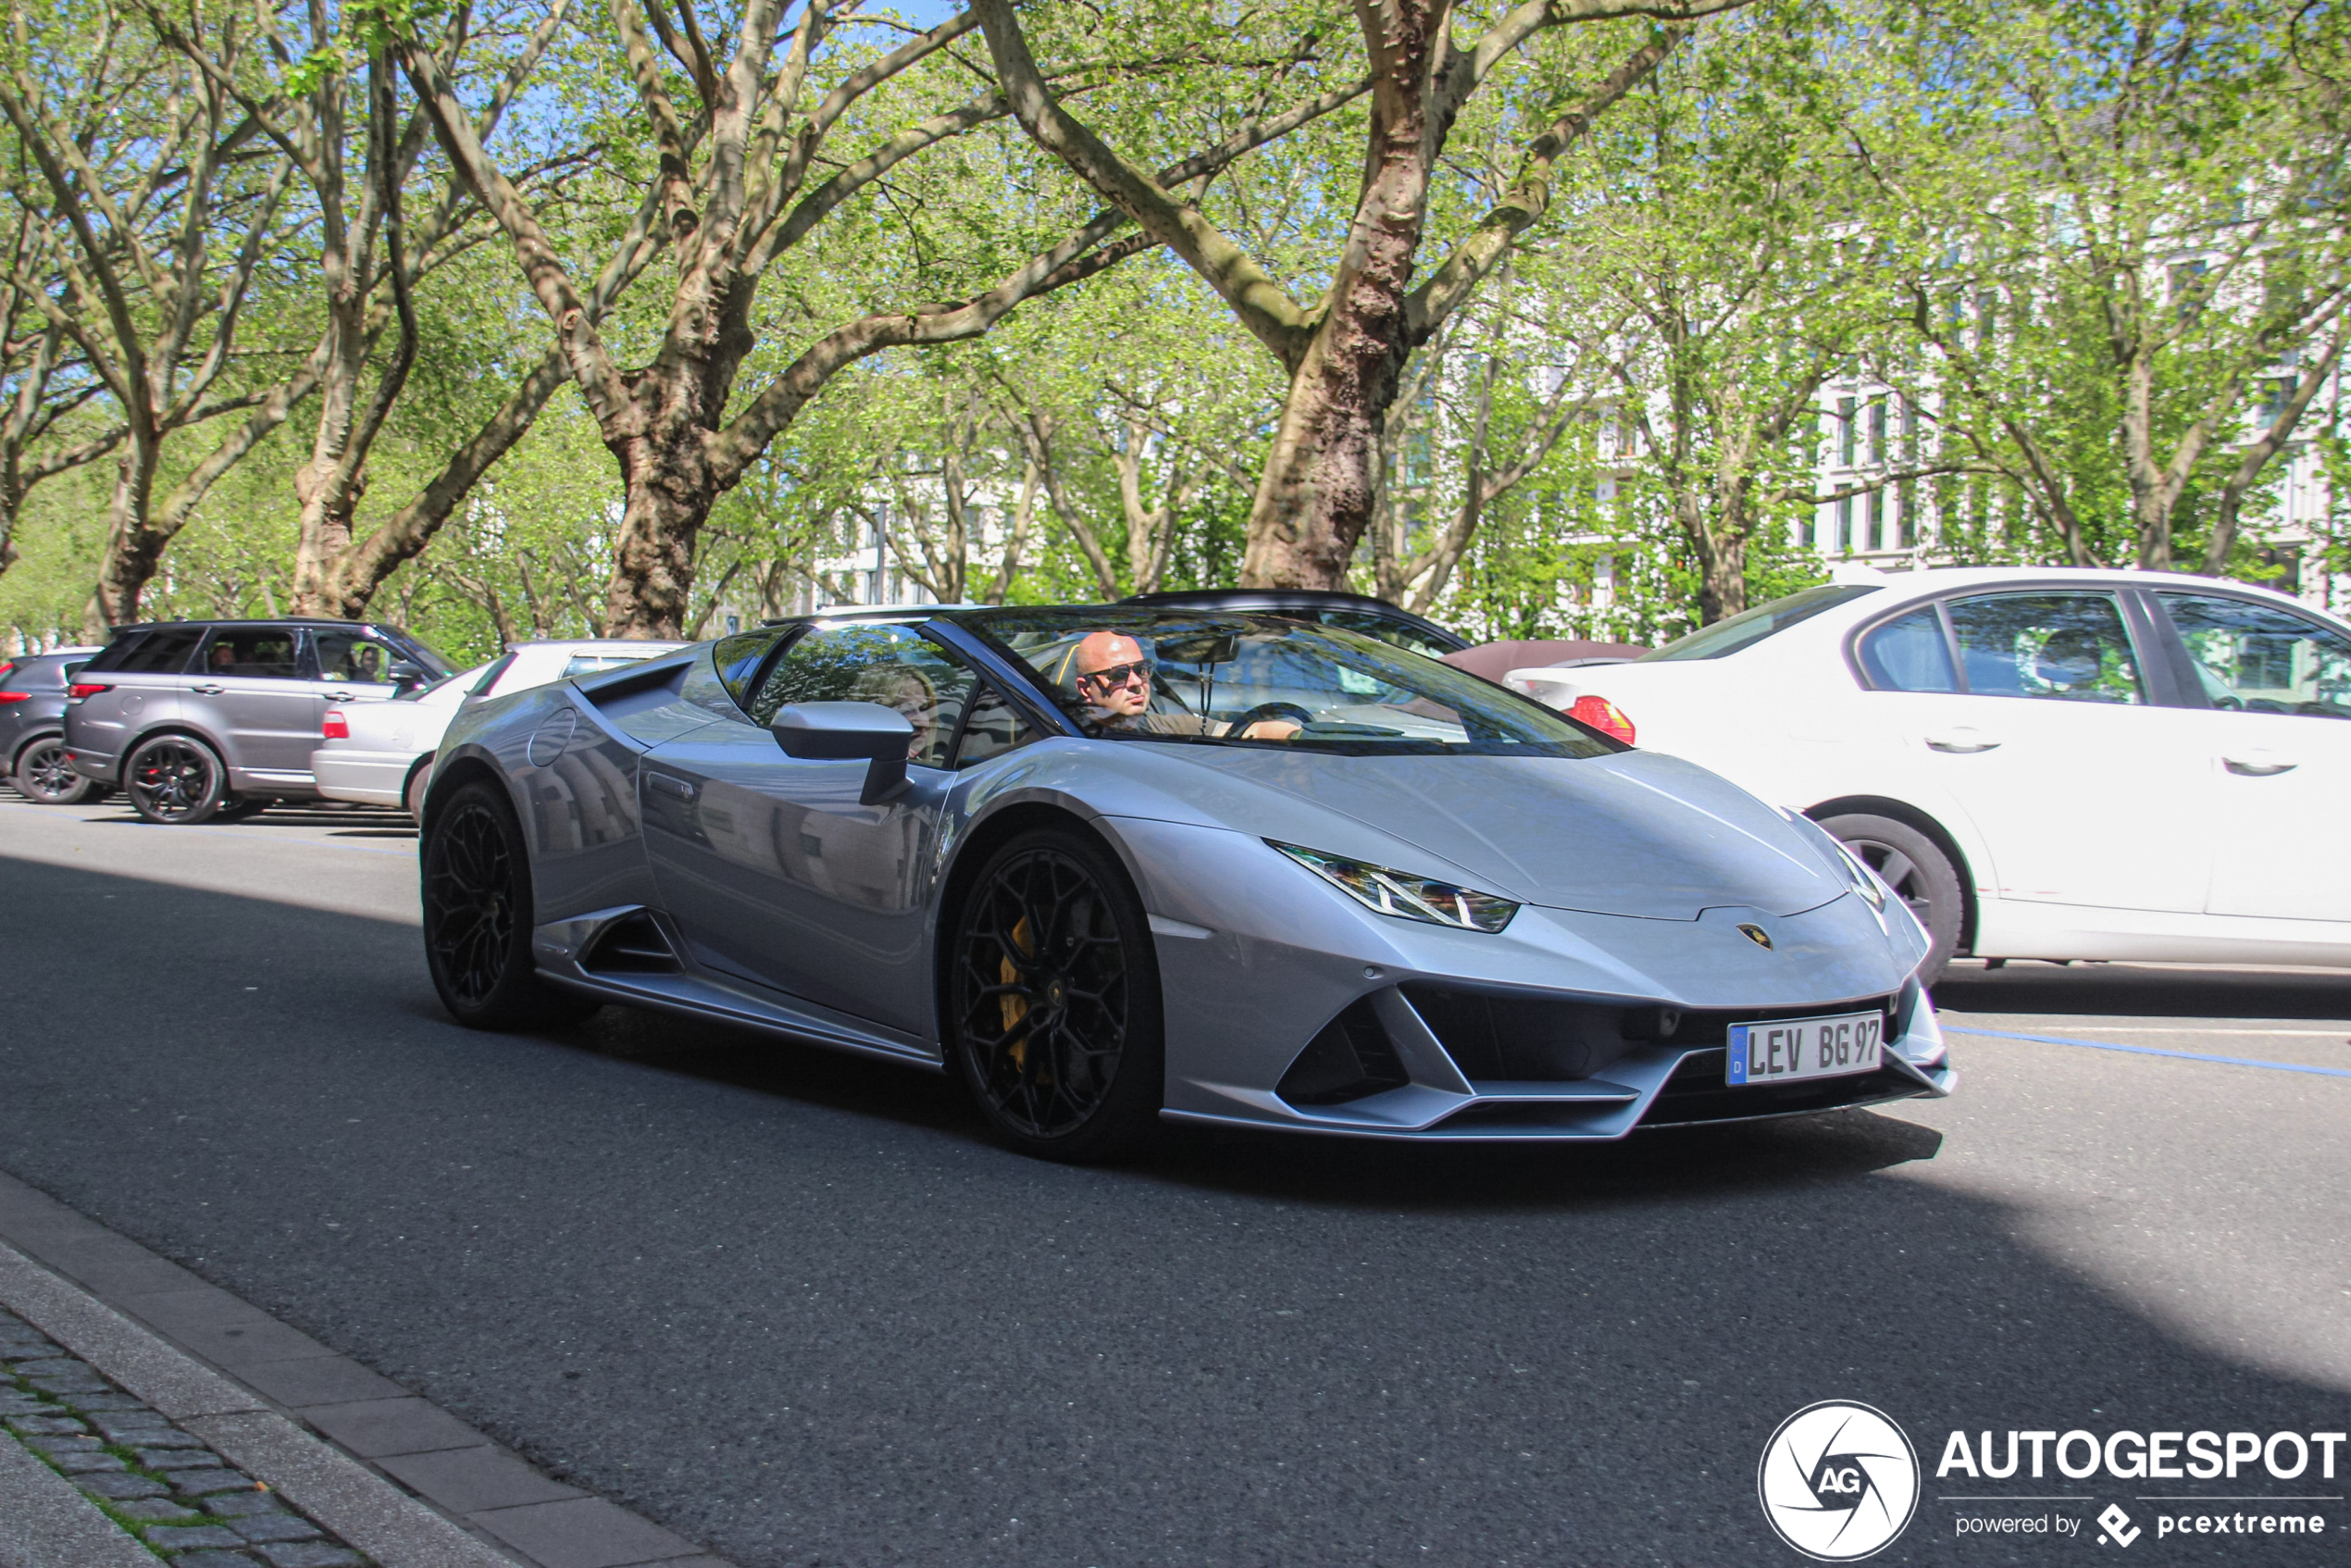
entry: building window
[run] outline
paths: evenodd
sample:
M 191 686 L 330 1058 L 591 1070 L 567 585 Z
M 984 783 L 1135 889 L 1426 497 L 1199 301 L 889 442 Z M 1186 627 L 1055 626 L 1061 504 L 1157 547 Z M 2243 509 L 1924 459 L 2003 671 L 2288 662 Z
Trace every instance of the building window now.
M 1882 464 L 1885 458 L 1887 429 L 1887 413 L 1885 401 L 1881 398 L 1872 401 L 1870 409 L 1869 461 L 1873 464 Z
M 1850 397 L 1839 399 L 1837 410 L 1839 464 L 1850 467 L 1855 462 L 1856 440 L 1855 415 L 1856 400 Z
M 1881 490 L 1872 490 L 1866 497 L 1866 549 L 1874 550 L 1884 548 L 1884 504 L 1885 492 Z
M 1851 494 L 1839 497 L 1836 503 L 1834 530 L 1830 543 L 1830 554 L 1846 554 L 1850 549 L 1853 501 Z

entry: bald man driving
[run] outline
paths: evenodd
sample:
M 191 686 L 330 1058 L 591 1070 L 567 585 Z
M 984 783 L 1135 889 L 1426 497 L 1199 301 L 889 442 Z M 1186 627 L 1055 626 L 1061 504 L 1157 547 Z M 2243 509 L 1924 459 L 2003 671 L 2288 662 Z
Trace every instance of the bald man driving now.
M 1075 690 L 1104 727 L 1127 732 L 1225 737 L 1232 732 L 1228 724 L 1185 711 L 1153 712 L 1152 665 L 1135 638 L 1105 629 L 1088 635 L 1075 649 L 1072 665 Z M 1299 726 L 1284 719 L 1259 720 L 1238 733 L 1241 739 L 1285 740 L 1298 733 Z

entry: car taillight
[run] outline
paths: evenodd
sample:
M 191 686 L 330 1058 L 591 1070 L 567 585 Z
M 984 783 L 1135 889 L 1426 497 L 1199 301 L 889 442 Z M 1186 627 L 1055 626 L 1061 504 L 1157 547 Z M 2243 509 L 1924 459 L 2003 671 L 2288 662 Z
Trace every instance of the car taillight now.
M 0 691 L 0 703 L 19 703 L 29 701 L 31 694 L 29 692 Z
M 1570 716 L 1629 746 L 1636 742 L 1636 730 L 1633 722 L 1609 700 L 1593 694 L 1586 694 L 1577 698 L 1568 712 Z
M 112 690 L 111 684 L 95 682 L 75 682 L 68 689 L 68 698 L 79 700 L 101 694 Z
M 321 734 L 324 739 L 348 739 L 350 732 L 345 715 L 339 710 L 328 709 L 323 716 Z

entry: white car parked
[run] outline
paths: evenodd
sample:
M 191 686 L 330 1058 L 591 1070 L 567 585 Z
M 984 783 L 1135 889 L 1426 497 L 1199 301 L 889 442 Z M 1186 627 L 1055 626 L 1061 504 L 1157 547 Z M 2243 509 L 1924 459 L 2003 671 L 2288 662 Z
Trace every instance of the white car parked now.
M 1818 586 L 1726 619 L 1627 665 L 1509 671 L 1505 681 L 1558 707 L 1723 774 L 1766 800 L 1804 812 L 1856 850 L 1914 910 L 1944 954 L 2351 965 L 2351 627 L 2271 591 L 2199 577 L 2113 570 L 1985 568 L 1929 570 Z
M 684 642 L 581 640 L 517 642 L 503 657 L 392 700 L 329 709 L 322 717 L 323 744 L 309 758 L 320 795 L 330 799 L 405 807 L 419 822 L 434 754 L 448 726 L 463 705 L 672 652 Z

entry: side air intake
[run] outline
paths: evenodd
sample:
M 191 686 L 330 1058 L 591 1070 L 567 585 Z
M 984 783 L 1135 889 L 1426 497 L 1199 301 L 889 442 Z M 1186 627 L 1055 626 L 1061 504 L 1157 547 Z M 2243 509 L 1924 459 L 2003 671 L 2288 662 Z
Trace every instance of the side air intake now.
M 1411 1081 L 1399 1054 L 1378 1019 L 1368 998 L 1351 1002 L 1317 1034 L 1293 1062 L 1277 1086 L 1276 1094 L 1293 1105 L 1328 1105 L 1348 1102 L 1404 1086 Z
M 581 960 L 581 967 L 592 973 L 678 973 L 683 968 L 665 935 L 649 913 L 640 912 L 615 922 L 599 935 Z

